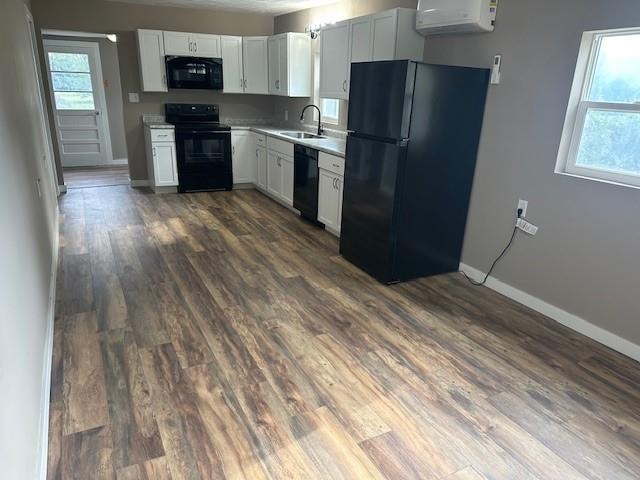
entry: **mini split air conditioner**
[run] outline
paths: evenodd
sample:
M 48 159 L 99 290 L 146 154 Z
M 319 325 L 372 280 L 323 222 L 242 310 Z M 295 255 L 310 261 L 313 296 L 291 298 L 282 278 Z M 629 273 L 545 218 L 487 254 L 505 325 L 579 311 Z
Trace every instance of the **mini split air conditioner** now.
M 490 32 L 494 30 L 497 5 L 497 0 L 419 0 L 416 18 L 416 29 L 423 35 L 432 35 L 452 33 Z

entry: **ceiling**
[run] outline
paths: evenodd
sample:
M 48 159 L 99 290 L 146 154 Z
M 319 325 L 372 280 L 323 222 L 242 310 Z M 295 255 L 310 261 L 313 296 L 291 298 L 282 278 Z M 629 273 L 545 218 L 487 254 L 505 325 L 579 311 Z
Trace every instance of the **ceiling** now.
M 276 15 L 292 12 L 312 7 L 336 2 L 336 0 L 110 0 L 113 1 L 158 6 L 168 6 L 198 8 L 216 9 L 221 10 L 258 13 Z

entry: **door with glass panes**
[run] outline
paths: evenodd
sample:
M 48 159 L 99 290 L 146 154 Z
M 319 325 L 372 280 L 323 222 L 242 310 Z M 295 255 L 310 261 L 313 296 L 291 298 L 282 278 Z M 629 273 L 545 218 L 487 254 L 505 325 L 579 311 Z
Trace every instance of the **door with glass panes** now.
M 85 42 L 54 40 L 44 40 L 45 54 L 50 83 L 55 126 L 62 167 L 92 166 L 106 164 L 112 161 L 111 145 L 109 140 L 107 114 L 105 107 L 105 98 L 98 45 L 94 42 Z

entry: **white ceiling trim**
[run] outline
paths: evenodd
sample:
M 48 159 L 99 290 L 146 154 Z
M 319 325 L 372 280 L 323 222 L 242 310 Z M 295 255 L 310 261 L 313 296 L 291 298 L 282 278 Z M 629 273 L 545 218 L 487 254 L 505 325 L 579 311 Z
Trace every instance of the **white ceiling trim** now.
M 337 2 L 335 0 L 108 0 L 114 2 L 140 4 L 150 6 L 178 7 L 187 8 L 210 9 L 226 11 L 247 12 L 275 15 L 280 15 L 321 5 L 324 5 Z

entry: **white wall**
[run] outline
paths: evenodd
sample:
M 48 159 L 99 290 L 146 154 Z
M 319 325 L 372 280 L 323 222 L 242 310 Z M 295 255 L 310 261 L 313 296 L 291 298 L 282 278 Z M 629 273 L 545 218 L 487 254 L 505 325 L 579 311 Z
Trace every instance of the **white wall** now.
M 0 407 L 0 477 L 9 480 L 35 479 L 39 473 L 42 448 L 42 407 L 48 403 L 48 391 L 42 386 L 52 324 L 49 298 L 57 230 L 57 204 L 49 170 L 46 145 L 43 141 L 38 104 L 37 87 L 23 0 L 3 0 L 0 18 L 0 130 Z M 36 183 L 40 177 L 42 185 L 42 196 L 38 195 Z

